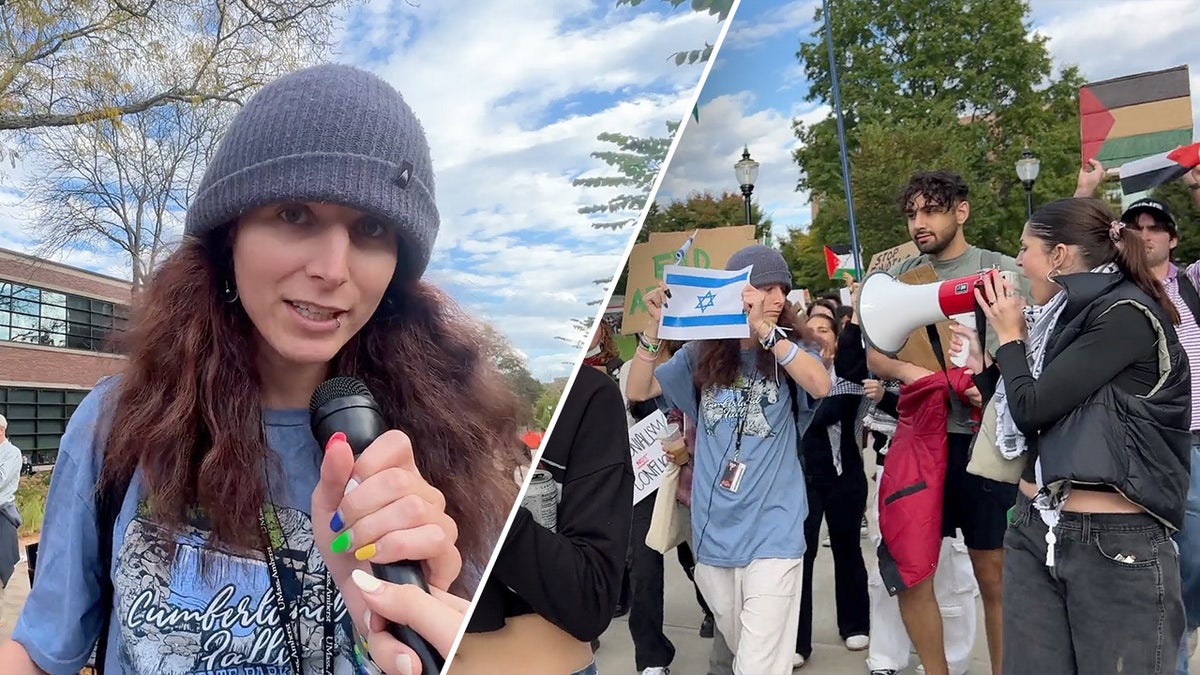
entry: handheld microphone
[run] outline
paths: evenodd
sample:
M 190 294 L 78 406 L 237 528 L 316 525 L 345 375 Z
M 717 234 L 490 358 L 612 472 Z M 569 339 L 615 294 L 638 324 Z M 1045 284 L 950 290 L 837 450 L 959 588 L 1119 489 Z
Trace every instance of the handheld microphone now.
M 336 377 L 325 381 L 316 390 L 310 400 L 311 428 L 320 446 L 324 448 L 331 436 L 339 430 L 344 433 L 356 459 L 377 438 L 387 430 L 378 405 L 366 386 L 354 377 Z M 412 649 L 420 660 L 423 675 L 438 675 L 444 663 L 442 657 L 425 639 L 409 627 L 388 622 L 388 632 Z M 377 578 L 393 583 L 416 585 L 428 594 L 429 590 L 418 561 L 401 561 L 384 565 L 372 563 L 371 568 Z

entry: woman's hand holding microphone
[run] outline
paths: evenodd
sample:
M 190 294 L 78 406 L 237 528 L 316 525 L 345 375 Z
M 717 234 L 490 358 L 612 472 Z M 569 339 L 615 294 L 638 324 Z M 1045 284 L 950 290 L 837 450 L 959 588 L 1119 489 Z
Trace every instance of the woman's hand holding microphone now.
M 415 464 L 411 441 L 403 432 L 392 430 L 379 437 L 356 459 L 343 434 L 334 434 L 327 444 L 319 482 L 312 496 L 312 520 L 314 537 L 334 583 L 338 587 L 359 633 L 365 637 L 371 658 L 388 675 L 423 675 L 417 654 L 386 631 L 387 621 L 411 627 L 445 657 L 465 619 L 470 602 L 452 595 L 447 590 L 460 573 L 463 560 L 455 545 L 458 534 L 456 523 L 445 513 L 445 497 L 422 477 Z M 387 564 L 399 561 L 419 561 L 430 590 L 428 594 L 415 585 L 389 583 L 372 576 L 369 563 Z

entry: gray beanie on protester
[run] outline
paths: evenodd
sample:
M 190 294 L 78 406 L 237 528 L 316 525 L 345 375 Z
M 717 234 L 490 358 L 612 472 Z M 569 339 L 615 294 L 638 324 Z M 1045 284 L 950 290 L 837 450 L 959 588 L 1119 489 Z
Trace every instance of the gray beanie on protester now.
M 187 213 L 185 234 L 203 236 L 228 224 L 247 210 L 282 201 L 330 202 L 348 206 L 384 219 L 397 231 L 399 256 L 397 272 L 408 278 L 420 278 L 427 266 L 439 227 L 429 146 L 419 121 L 397 90 L 375 75 L 348 65 L 321 65 L 288 74 L 262 87 L 234 117 L 205 173 L 196 196 Z
M 792 280 L 791 273 L 785 260 L 777 250 L 760 244 L 756 244 L 740 249 L 730 257 L 726 266 L 727 272 L 753 266 L 749 280 L 750 284 L 757 288 L 761 288 L 773 284 L 782 284 L 789 292 L 792 288 Z

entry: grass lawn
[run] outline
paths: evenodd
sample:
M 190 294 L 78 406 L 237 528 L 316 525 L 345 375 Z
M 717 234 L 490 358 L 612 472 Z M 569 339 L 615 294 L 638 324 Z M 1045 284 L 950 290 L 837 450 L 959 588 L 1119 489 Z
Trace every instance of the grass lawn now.
M 637 340 L 635 335 L 618 335 L 613 338 L 618 348 L 620 358 L 624 361 L 628 361 L 634 357 L 637 346 Z
M 30 476 L 22 476 L 19 485 L 16 495 L 16 503 L 23 522 L 19 534 L 21 538 L 39 535 L 44 516 L 45 503 L 52 471 L 42 471 Z

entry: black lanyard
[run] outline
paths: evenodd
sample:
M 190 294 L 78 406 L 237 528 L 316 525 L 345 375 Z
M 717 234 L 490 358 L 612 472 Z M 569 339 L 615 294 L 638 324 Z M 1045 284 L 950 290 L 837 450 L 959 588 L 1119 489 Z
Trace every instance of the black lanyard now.
M 294 618 L 289 611 L 279 571 L 275 544 L 267 520 L 267 510 L 270 509 L 270 516 L 276 532 L 283 533 L 273 506 L 269 506 L 260 511 L 260 523 L 266 542 L 266 557 L 271 584 L 287 646 L 289 662 L 294 675 L 303 675 L 299 635 L 300 613 L 300 598 L 298 594 L 294 608 Z M 332 663 L 334 648 L 333 586 L 327 568 L 322 572 L 323 596 L 323 609 L 322 613 L 323 633 L 322 637 L 323 675 L 333 675 Z

